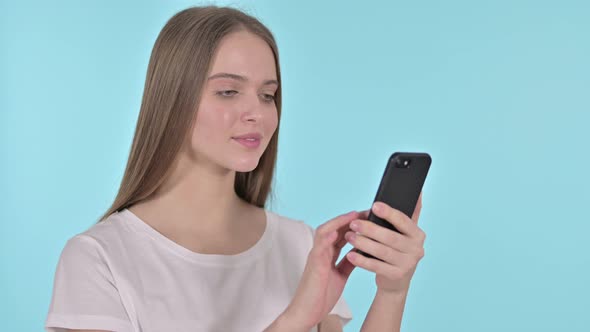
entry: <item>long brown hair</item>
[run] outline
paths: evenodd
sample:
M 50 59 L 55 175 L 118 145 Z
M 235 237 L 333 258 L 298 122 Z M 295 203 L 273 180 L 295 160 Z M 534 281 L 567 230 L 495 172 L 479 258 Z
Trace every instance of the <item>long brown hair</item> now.
M 147 198 L 156 191 L 169 174 L 183 144 L 187 138 L 194 123 L 203 88 L 216 50 L 222 38 L 230 33 L 241 30 L 249 31 L 264 40 L 270 47 L 274 55 L 278 84 L 275 100 L 280 125 L 281 109 L 281 83 L 277 45 L 271 31 L 257 19 L 237 9 L 227 7 L 205 6 L 188 8 L 177 13 L 167 22 L 159 34 L 152 51 L 149 61 L 140 112 L 127 164 L 119 190 L 113 204 L 99 220 L 100 222 L 113 213 L 119 211 Z M 276 130 L 260 160 L 257 168 L 250 172 L 236 172 L 234 188 L 238 196 L 247 202 L 260 207 L 264 207 L 270 192 L 277 155 L 279 125 Z

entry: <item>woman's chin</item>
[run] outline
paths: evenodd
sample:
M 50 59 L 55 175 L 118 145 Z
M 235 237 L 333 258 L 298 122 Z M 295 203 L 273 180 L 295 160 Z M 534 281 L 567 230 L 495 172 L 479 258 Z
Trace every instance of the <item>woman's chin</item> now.
M 237 172 L 245 173 L 253 171 L 258 166 L 259 160 L 260 159 L 255 159 L 257 160 L 245 160 L 235 163 L 232 168 Z

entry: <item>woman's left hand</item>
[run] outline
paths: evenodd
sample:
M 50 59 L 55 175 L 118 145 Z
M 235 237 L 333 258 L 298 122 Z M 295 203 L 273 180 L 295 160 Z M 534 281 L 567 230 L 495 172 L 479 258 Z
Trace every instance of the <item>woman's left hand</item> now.
M 424 243 L 426 235 L 417 225 L 422 205 L 422 195 L 421 193 L 418 202 L 411 219 L 401 212 L 382 202 L 373 205 L 373 214 L 391 223 L 397 229 L 399 233 L 378 225 L 368 220 L 368 210 L 361 212 L 362 219 L 355 220 L 350 224 L 351 232 L 347 232 L 345 236 L 347 241 L 357 249 L 383 260 L 383 262 L 376 259 L 366 257 L 352 250 L 345 256 L 354 265 L 376 273 L 376 282 L 379 292 L 391 294 L 404 294 L 408 291 L 410 282 L 418 263 L 424 257 Z M 358 225 L 355 230 L 354 224 Z M 376 206 L 383 209 L 376 209 Z

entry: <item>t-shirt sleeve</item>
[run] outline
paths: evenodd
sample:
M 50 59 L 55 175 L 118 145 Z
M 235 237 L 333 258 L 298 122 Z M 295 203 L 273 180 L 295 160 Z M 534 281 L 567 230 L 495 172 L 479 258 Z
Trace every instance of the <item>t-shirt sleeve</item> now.
M 344 298 L 344 294 L 342 294 L 340 298 L 337 302 L 332 310 L 329 314 L 334 314 L 338 316 L 339 316 L 342 326 L 346 326 L 345 325 L 352 320 L 352 313 L 347 303 Z
M 53 292 L 47 318 L 45 324 L 45 330 L 49 332 L 63 331 L 63 329 L 93 329 L 120 332 L 132 331 L 132 326 L 122 302 L 115 282 L 106 260 L 104 250 L 95 239 L 86 235 L 80 234 L 68 240 L 59 259 L 55 274 Z
M 344 293 L 342 293 L 341 296 L 330 313 L 328 314 L 333 314 L 339 316 L 341 321 L 343 327 L 344 326 L 353 319 L 351 310 L 344 297 Z M 315 234 L 316 230 L 311 226 L 307 225 L 307 227 L 311 230 L 312 238 L 312 246 L 314 237 L 315 239 Z

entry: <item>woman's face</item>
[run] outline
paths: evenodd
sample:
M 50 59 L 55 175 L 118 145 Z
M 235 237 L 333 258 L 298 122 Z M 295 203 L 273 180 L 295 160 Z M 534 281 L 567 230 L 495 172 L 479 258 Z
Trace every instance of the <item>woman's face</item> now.
M 191 155 L 198 161 L 212 162 L 225 168 L 241 172 L 247 172 L 256 168 L 260 159 L 277 127 L 278 115 L 274 99 L 278 86 L 274 57 L 271 49 L 264 40 L 249 32 L 239 31 L 228 35 L 222 39 L 213 61 L 212 68 L 204 86 L 191 141 Z M 257 141 L 239 140 L 234 137 L 255 132 L 262 137 Z

